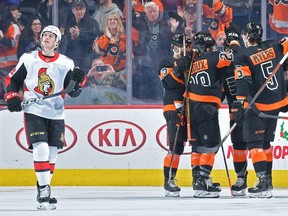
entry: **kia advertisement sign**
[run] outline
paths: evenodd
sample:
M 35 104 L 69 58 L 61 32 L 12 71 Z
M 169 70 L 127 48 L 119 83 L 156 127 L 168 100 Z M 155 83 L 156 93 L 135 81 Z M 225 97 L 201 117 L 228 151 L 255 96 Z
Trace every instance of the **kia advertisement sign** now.
M 74 147 L 77 141 L 77 136 L 76 132 L 70 127 L 71 126 L 65 125 L 65 138 L 64 145 L 63 149 L 61 149 L 60 148 L 59 153 L 63 153 Z M 26 138 L 24 128 L 22 128 L 17 132 L 16 137 L 16 141 L 17 143 L 20 147 L 21 148 L 26 151 L 32 153 L 32 150 L 27 148 L 29 148 Z
M 110 121 L 106 121 L 97 125 L 90 130 L 88 134 L 88 141 L 91 146 L 98 151 L 106 154 L 117 155 L 129 154 L 138 150 L 145 144 L 146 140 L 146 134 L 144 130 L 138 125 L 134 123 L 128 121 L 118 120 L 112 120 Z
M 162 126 L 161 126 L 157 132 L 156 135 L 156 140 L 159 146 L 166 151 L 169 151 L 169 144 L 167 128 L 166 124 Z M 185 142 L 184 144 L 183 142 L 184 147 L 184 151 L 183 154 L 191 154 L 192 148 L 189 142 Z

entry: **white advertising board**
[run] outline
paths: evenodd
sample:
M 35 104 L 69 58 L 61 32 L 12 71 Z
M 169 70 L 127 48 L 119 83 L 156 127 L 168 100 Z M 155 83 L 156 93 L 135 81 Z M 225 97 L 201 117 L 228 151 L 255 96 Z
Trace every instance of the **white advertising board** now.
M 60 152 L 57 163 L 57 168 L 70 169 L 161 169 L 163 165 L 163 159 L 168 148 L 167 143 L 167 134 L 165 122 L 161 108 L 132 108 L 126 107 L 122 108 L 66 109 L 66 117 L 65 121 L 66 125 L 65 146 Z M 1 139 L 0 144 L 0 169 L 24 169 L 32 167 L 32 155 L 28 148 L 23 128 L 23 113 L 11 113 L 8 111 L 0 111 L 0 117 L 1 121 L 0 128 Z M 273 155 L 274 159 L 273 166 L 273 170 L 286 170 L 288 167 L 288 148 L 287 144 L 288 134 L 288 122 L 279 119 L 275 136 Z M 222 138 L 229 131 L 229 117 L 227 108 L 221 108 L 219 111 L 219 118 Z M 180 168 L 190 169 L 190 157 L 191 147 L 186 143 L 185 151 L 180 163 Z M 232 170 L 232 150 L 230 137 L 224 142 L 224 149 L 228 165 Z M 214 169 L 225 169 L 221 148 L 216 157 Z M 253 169 L 250 162 L 248 168 Z

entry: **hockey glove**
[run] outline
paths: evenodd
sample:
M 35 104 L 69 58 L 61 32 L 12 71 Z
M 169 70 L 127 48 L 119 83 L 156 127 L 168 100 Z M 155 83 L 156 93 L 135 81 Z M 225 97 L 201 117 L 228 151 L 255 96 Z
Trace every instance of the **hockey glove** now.
M 233 101 L 231 111 L 233 118 L 233 119 L 236 123 L 238 126 L 242 126 L 244 122 L 244 110 L 243 103 L 240 101 Z
M 191 60 L 191 56 L 189 55 L 185 56 L 183 56 L 179 59 L 174 62 L 173 69 L 174 74 L 178 77 L 180 77 L 186 70 L 190 68 Z
M 22 106 L 21 102 L 22 102 L 20 98 L 19 97 L 18 93 L 14 92 L 8 92 L 4 97 L 7 102 L 7 109 L 11 112 L 18 112 L 22 111 Z
M 70 76 L 71 80 L 75 81 L 77 83 L 81 83 L 83 80 L 85 76 L 85 73 L 81 70 L 78 68 L 76 67 L 70 72 Z
M 175 123 L 177 127 L 184 126 L 185 124 L 185 118 L 184 113 L 182 109 L 183 108 L 178 108 L 180 109 L 176 109 L 175 114 Z
M 240 39 L 240 32 L 239 34 L 240 30 L 239 27 L 238 27 L 231 22 L 229 27 L 227 28 L 225 27 L 226 40 L 228 44 L 233 40 L 235 40 L 239 41 Z

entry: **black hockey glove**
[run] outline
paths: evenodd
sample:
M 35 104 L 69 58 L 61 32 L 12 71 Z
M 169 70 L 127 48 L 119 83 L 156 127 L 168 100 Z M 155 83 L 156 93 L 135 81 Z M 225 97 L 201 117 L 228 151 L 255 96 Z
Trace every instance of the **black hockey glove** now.
M 228 44 L 233 40 L 235 40 L 239 41 L 240 39 L 240 31 L 239 27 L 238 27 L 234 24 L 231 22 L 229 27 L 227 28 L 225 27 L 226 40 Z
M 179 77 L 183 74 L 184 74 L 185 71 L 190 68 L 191 60 L 191 56 L 189 55 L 185 55 L 187 56 L 183 56 L 179 59 L 175 61 L 177 62 L 174 62 L 173 69 L 174 74 L 178 77 Z
M 176 109 L 175 114 L 175 123 L 177 127 L 183 126 L 185 125 L 185 121 L 184 110 L 181 109 L 183 108 L 178 108 L 180 109 Z
M 18 112 L 22 111 L 22 106 L 21 102 L 22 102 L 20 98 L 19 97 L 18 93 L 14 92 L 7 92 L 9 93 L 5 94 L 5 101 L 7 101 L 7 109 L 11 112 Z
M 243 103 L 240 101 L 233 101 L 231 111 L 233 118 L 233 119 L 236 123 L 238 126 L 242 126 L 244 122 L 244 110 Z
M 83 80 L 85 76 L 85 73 L 81 70 L 78 68 L 76 67 L 70 72 L 70 76 L 71 80 L 75 81 L 77 83 L 81 83 Z

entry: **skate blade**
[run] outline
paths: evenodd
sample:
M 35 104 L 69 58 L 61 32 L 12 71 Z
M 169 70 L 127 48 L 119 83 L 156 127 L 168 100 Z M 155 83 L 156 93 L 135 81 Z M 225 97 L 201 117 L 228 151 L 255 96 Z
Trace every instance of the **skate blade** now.
M 196 198 L 219 198 L 220 196 L 219 192 L 210 192 L 201 190 L 197 190 L 193 196 Z
M 257 193 L 249 193 L 249 197 L 252 198 L 272 198 L 273 196 L 271 192 L 272 191 L 266 190 L 268 191 L 264 191 Z
M 165 197 L 179 197 L 180 196 L 180 192 L 178 191 L 173 192 L 165 190 Z
M 37 210 L 55 210 L 56 209 L 56 205 L 54 204 L 49 204 L 49 202 L 41 202 L 43 203 L 38 203 L 37 208 Z
M 246 189 L 241 189 L 243 190 L 237 191 L 233 190 L 235 191 L 232 190 L 231 192 L 232 196 L 236 196 L 234 197 L 241 196 L 246 196 Z

